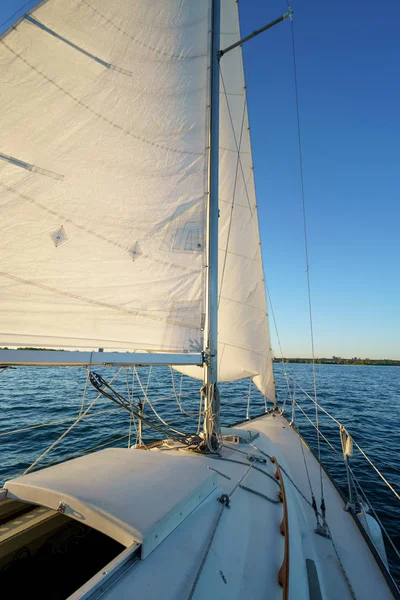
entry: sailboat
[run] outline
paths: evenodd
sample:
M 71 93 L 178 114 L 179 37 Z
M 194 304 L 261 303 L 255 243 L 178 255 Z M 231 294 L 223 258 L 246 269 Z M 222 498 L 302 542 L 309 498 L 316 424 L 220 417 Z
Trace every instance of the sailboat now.
M 0 489 L 0 565 L 2 586 L 16 597 L 67 598 L 262 599 L 398 599 L 399 593 L 388 569 L 379 526 L 365 508 L 360 519 L 353 498 L 344 500 L 316 457 L 276 403 L 241 46 L 247 39 L 292 17 L 290 11 L 242 40 L 236 0 L 47 0 L 25 15 L 0 39 L 0 130 L 1 291 L 0 330 L 0 366 L 67 366 L 87 368 L 89 381 L 99 393 L 129 412 L 139 423 L 139 441 L 129 448 L 108 448 L 39 470 L 35 463 Z M 168 366 L 200 381 L 200 430 L 186 433 L 124 397 L 98 370 L 99 365 L 135 368 L 140 365 Z M 219 382 L 250 378 L 275 408 L 227 429 L 220 426 Z M 152 444 L 142 443 L 141 425 L 153 428 L 164 438 Z M 344 458 L 350 455 L 351 436 L 342 430 Z

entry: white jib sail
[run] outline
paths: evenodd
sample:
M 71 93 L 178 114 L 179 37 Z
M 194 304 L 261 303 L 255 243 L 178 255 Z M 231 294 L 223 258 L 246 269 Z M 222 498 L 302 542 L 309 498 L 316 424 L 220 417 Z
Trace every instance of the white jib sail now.
M 272 366 L 272 355 L 269 330 L 254 181 L 241 47 L 238 47 L 221 57 L 220 104 L 220 137 L 219 204 L 220 208 L 219 231 L 219 280 L 218 347 L 219 359 L 218 380 L 229 381 L 247 377 L 251 377 L 258 388 L 270 400 L 275 400 L 275 390 Z M 221 0 L 221 50 L 241 39 L 237 4 L 236 0 Z M 181 369 L 192 376 L 201 377 L 201 370 L 196 367 Z
M 135 0 L 48 0 L 0 39 L 0 223 L 0 346 L 37 346 L 185 352 L 203 349 L 205 234 L 205 213 L 207 186 L 209 76 L 207 71 L 209 48 L 210 2 Z

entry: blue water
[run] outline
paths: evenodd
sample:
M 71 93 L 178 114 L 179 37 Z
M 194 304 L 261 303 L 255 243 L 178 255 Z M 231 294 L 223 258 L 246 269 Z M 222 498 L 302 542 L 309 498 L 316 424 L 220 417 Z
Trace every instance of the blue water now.
M 54 441 L 70 426 L 80 411 L 86 378 L 85 369 L 65 368 L 30 368 L 8 369 L 0 374 L 0 446 L 1 450 L 0 483 L 24 470 Z M 356 441 L 396 489 L 400 490 L 399 448 L 400 444 L 400 367 L 316 365 L 319 403 L 345 425 Z M 124 446 L 128 445 L 129 414 L 106 399 L 99 398 L 91 412 L 102 412 L 80 422 L 39 464 L 43 466 L 104 445 Z M 351 460 L 354 472 L 396 546 L 400 548 L 399 502 L 356 450 Z M 166 368 L 157 368 L 152 371 L 148 395 L 165 420 L 186 431 L 196 432 L 197 419 L 187 417 L 181 413 L 172 395 L 170 371 Z M 227 425 L 245 419 L 249 381 L 221 384 L 222 424 Z M 343 461 L 321 440 L 321 457 L 324 465 L 340 488 L 346 493 L 347 487 Z M 198 382 L 184 378 L 182 385 L 182 406 L 190 413 L 197 413 L 199 399 Z M 311 365 L 288 364 L 287 371 L 310 395 L 313 390 Z M 317 452 L 316 431 L 297 408 L 296 413 L 296 425 L 313 450 Z M 320 412 L 319 421 L 321 430 L 337 450 L 341 451 L 338 426 Z M 278 398 L 281 405 L 287 398 L 287 389 L 280 364 L 275 364 L 275 369 Z M 264 401 L 253 385 L 250 397 L 250 416 L 264 411 Z M 390 546 L 386 544 L 392 572 L 395 578 L 400 582 L 400 564 Z M 297 390 L 296 397 L 310 419 L 315 420 L 315 408 Z M 122 394 L 127 395 L 126 371 L 121 371 L 113 385 Z M 63 420 L 48 427 L 41 427 L 5 436 L 1 433 Z M 85 408 L 97 397 L 89 383 L 85 400 Z M 144 428 L 144 441 L 157 440 L 157 434 Z M 98 369 L 108 380 L 116 373 L 116 369 Z M 146 384 L 148 368 L 139 369 L 142 381 Z M 134 401 L 143 394 L 135 381 Z M 286 416 L 291 417 L 291 405 L 286 401 Z M 175 375 L 176 385 L 180 386 L 180 375 Z M 131 443 L 135 442 L 135 433 L 132 427 Z M 132 372 L 129 376 L 130 390 L 132 385 Z M 329 521 L 329 505 L 326 513 Z

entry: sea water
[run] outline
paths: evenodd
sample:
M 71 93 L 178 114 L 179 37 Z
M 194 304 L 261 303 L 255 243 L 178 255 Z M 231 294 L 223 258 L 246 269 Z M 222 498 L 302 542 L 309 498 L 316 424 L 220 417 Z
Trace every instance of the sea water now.
M 71 426 L 79 413 L 85 410 L 96 398 L 96 392 L 88 382 L 86 370 L 82 368 L 28 368 L 5 369 L 0 375 L 0 484 L 9 478 L 21 473 Z M 355 440 L 396 490 L 400 490 L 400 367 L 337 365 L 318 365 L 316 371 L 318 400 L 322 407 L 346 427 Z M 162 367 L 150 369 L 138 368 L 142 389 L 132 371 L 121 370 L 112 384 L 119 393 L 134 403 L 143 398 L 145 389 L 154 408 L 169 424 L 186 432 L 196 432 L 198 423 L 196 415 L 199 410 L 199 382 L 174 374 L 175 390 L 181 394 L 182 412 L 173 395 L 170 369 Z M 85 452 L 111 446 L 125 447 L 136 440 L 136 431 L 128 412 L 101 396 L 94 404 L 87 417 L 81 420 L 36 466 L 41 467 Z M 311 364 L 286 364 L 287 373 L 297 382 L 296 399 L 310 420 L 315 423 L 317 417 L 321 432 L 331 443 L 338 454 L 320 437 L 320 451 L 322 463 L 338 486 L 347 494 L 347 482 L 343 463 L 338 425 L 320 410 L 316 416 L 314 404 L 302 394 L 299 385 L 313 397 L 313 377 Z M 399 502 L 354 446 L 351 465 L 368 498 L 396 546 L 400 548 Z M 248 402 L 250 417 L 265 411 L 264 400 L 259 392 L 246 380 L 220 385 L 222 425 L 229 425 L 245 419 Z M 278 401 L 285 406 L 285 414 L 291 421 L 292 407 L 282 364 L 274 364 Z M 294 413 L 296 425 L 314 452 L 318 453 L 316 430 L 297 406 Z M 400 582 L 400 564 L 390 545 L 385 543 L 393 576 Z M 160 435 L 144 426 L 143 436 L 144 442 L 158 439 Z M 118 373 L 116 368 L 96 369 L 108 380 Z M 155 416 L 148 405 L 145 413 Z M 294 394 L 292 382 L 289 394 Z M 329 523 L 329 506 L 327 506 L 327 518 Z

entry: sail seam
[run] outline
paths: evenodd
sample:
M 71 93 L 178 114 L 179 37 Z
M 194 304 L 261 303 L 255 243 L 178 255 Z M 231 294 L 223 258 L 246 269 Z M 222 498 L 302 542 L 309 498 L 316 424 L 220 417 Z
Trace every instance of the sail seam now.
M 108 244 L 121 249 L 127 252 L 129 251 L 129 246 L 124 245 L 110 239 L 82 225 L 44 205 L 23 193 L 0 182 L 0 187 L 15 194 L 30 203 L 44 211 L 62 220 L 66 223 L 68 223 Z M 198 271 L 185 266 L 155 258 L 148 254 L 142 252 L 142 257 L 161 264 L 191 273 L 198 273 Z
M 114 128 L 119 130 L 123 133 L 143 143 L 156 148 L 177 154 L 196 156 L 202 156 L 204 152 L 193 152 L 185 150 L 181 150 L 168 147 L 146 139 L 134 133 L 111 120 L 95 110 L 61 86 L 35 66 L 20 54 L 10 47 L 4 40 L 0 40 L 1 43 L 14 55 L 40 76 L 68 97 L 98 118 Z
M 232 251 L 228 250 L 227 249 L 227 253 L 241 258 L 255 262 L 259 264 L 262 264 L 260 260 L 243 255 L 241 255 Z M 219 248 L 219 250 L 225 252 L 225 249 L 223 248 Z
M 249 352 L 256 354 L 263 357 L 268 356 L 270 351 L 268 350 L 264 352 L 260 352 L 256 350 L 252 347 L 247 347 L 226 342 L 220 342 L 225 346 L 227 346 L 240 349 Z
M 265 316 L 265 310 L 245 303 L 246 302 L 241 302 L 241 301 L 230 298 L 225 297 L 221 295 L 220 294 L 220 299 L 225 300 L 229 302 L 233 302 L 241 305 L 247 307 L 245 308 L 253 309 L 259 312 L 262 312 Z
M 137 310 L 130 309 L 104 302 L 92 299 L 65 291 L 43 284 L 29 280 L 4 272 L 0 272 L 0 276 L 26 285 L 30 285 L 49 292 L 54 293 L 103 308 L 107 308 L 135 316 L 171 324 L 187 329 L 200 331 L 200 327 L 197 327 L 193 324 L 185 324 L 169 319 L 149 315 Z
M 81 0 L 82 3 L 87 5 L 93 12 L 97 14 L 109 24 L 125 36 L 134 42 L 145 48 L 162 56 L 166 56 L 170 58 L 174 58 L 179 60 L 186 59 L 194 59 L 207 56 L 205 54 L 201 54 L 190 56 L 186 56 L 182 54 L 175 54 L 166 52 L 153 47 L 139 40 L 125 31 L 88 2 L 87 0 Z

